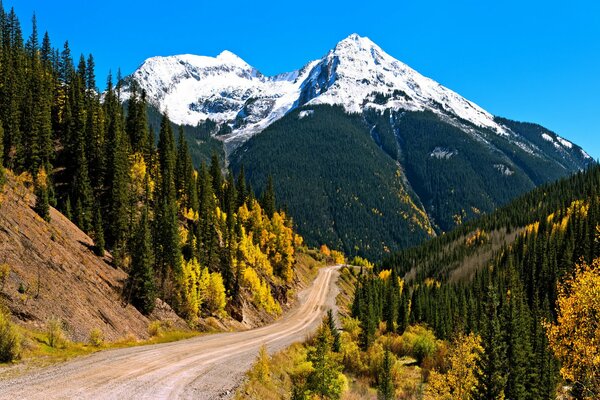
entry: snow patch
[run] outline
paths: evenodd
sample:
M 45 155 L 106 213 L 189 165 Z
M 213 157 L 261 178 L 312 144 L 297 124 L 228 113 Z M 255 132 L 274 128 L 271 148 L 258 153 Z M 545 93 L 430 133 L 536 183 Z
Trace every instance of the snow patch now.
M 436 147 L 430 154 L 430 157 L 440 159 L 449 159 L 455 155 L 458 154 L 458 151 L 455 151 L 448 149 L 440 147 Z
M 302 110 L 304 111 L 300 111 L 298 115 L 298 119 L 302 119 L 306 117 L 310 116 L 314 114 L 314 110 Z
M 573 146 L 573 144 L 565 139 L 561 138 L 562 137 L 557 136 L 557 139 L 560 144 L 565 147 L 571 149 Z
M 495 168 L 502 174 L 506 176 L 512 176 L 515 172 L 512 170 L 507 166 L 503 164 L 494 164 L 494 168 Z
M 580 150 L 582 154 L 585 159 L 592 159 L 592 157 L 586 152 L 582 149 L 580 149 Z

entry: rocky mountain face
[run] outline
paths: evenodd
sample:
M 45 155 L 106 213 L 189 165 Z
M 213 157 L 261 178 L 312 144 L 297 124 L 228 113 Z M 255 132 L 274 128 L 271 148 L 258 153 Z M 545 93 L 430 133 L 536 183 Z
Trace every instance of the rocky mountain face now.
M 322 58 L 308 63 L 297 71 L 267 77 L 227 50 L 214 58 L 189 55 L 150 58 L 124 81 L 122 100 L 128 99 L 130 85 L 134 80 L 145 91 L 152 106 L 162 111 L 168 110 L 170 118 L 177 124 L 211 126 L 212 136 L 223 142 L 229 164 L 236 170 L 244 165 L 248 177 L 257 189 L 262 188 L 269 174 L 276 178 L 279 201 L 286 205 L 310 244 L 327 243 L 351 253 L 372 255 L 412 245 L 434 234 L 448 230 L 466 220 L 488 212 L 536 186 L 585 168 L 594 161 L 583 149 L 539 125 L 517 122 L 495 116 L 451 90 L 424 76 L 388 54 L 369 39 L 353 34 L 340 42 Z M 190 146 L 202 146 L 200 140 Z

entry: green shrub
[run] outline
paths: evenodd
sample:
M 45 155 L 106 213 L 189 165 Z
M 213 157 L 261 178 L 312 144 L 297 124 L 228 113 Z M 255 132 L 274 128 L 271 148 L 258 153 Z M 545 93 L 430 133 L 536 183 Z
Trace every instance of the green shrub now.
M 66 346 L 67 340 L 64 333 L 62 319 L 55 317 L 51 317 L 47 322 L 46 326 L 46 330 L 47 340 L 49 346 L 55 348 L 63 348 Z
M 9 362 L 19 358 L 21 351 L 21 338 L 11 321 L 8 313 L 4 310 L 0 310 L 0 362 Z
M 8 264 L 4 263 L 0 265 L 0 290 L 3 290 L 6 283 L 10 275 L 10 267 Z
M 88 340 L 89 344 L 95 347 L 100 347 L 104 342 L 104 338 L 102 330 L 99 328 L 95 328 L 90 331 Z
M 160 321 L 152 321 L 148 326 L 148 334 L 152 337 L 159 337 L 162 335 L 163 331 L 162 325 Z

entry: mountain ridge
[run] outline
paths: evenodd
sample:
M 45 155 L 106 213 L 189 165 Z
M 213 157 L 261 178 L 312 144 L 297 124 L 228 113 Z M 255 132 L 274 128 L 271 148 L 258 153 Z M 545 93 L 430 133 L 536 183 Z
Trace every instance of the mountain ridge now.
M 489 212 L 539 185 L 584 169 L 594 161 L 583 149 L 542 126 L 513 121 L 493 115 L 477 105 L 391 56 L 369 39 L 353 34 L 341 41 L 325 55 L 297 70 L 268 77 L 229 51 L 212 58 L 191 55 L 151 58 L 123 83 L 124 100 L 133 83 L 146 92 L 149 103 L 178 123 L 191 124 L 223 146 L 227 165 L 237 174 L 243 166 L 255 190 L 263 190 L 270 174 L 277 183 L 276 196 L 288 208 L 309 245 L 317 246 L 323 243 L 348 253 L 378 258 L 383 254 L 416 244 L 428 237 L 449 230 L 467 220 Z M 190 149 L 200 148 L 202 141 L 192 135 Z
M 122 100 L 128 100 L 132 80 L 147 92 L 149 102 L 161 111 L 167 111 L 174 123 L 193 126 L 212 120 L 222 128 L 213 135 L 223 141 L 228 155 L 237 147 L 291 111 L 305 105 L 331 104 L 343 106 L 348 113 L 361 112 L 366 109 L 404 111 L 431 111 L 463 130 L 468 131 L 463 122 L 468 122 L 481 129 L 489 129 L 500 135 L 512 137 L 519 146 L 532 152 L 538 151 L 500 122 L 496 117 L 473 102 L 420 73 L 390 55 L 368 38 L 354 33 L 342 40 L 322 58 L 308 62 L 300 69 L 271 76 L 267 76 L 230 51 L 225 50 L 215 57 L 201 56 L 188 54 L 149 58 L 131 75 L 126 79 L 123 87 Z M 570 142 L 559 137 L 558 145 L 567 148 Z M 583 158 L 590 156 L 583 152 Z

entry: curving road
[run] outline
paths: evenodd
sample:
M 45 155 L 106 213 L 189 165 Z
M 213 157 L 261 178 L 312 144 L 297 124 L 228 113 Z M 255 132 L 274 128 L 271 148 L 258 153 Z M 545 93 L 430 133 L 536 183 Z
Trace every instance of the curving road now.
M 268 349 L 272 353 L 304 339 L 317 327 L 327 309 L 335 307 L 335 299 L 337 292 L 336 282 L 339 266 L 322 268 L 312 285 L 299 294 L 299 304 L 274 324 L 248 331 L 209 335 L 171 343 L 105 351 L 71 361 L 60 365 L 42 369 L 14 379 L 0 381 L 0 399 L 211 399 L 230 398 L 244 377 L 244 373 L 252 366 L 261 345 L 266 344 Z

